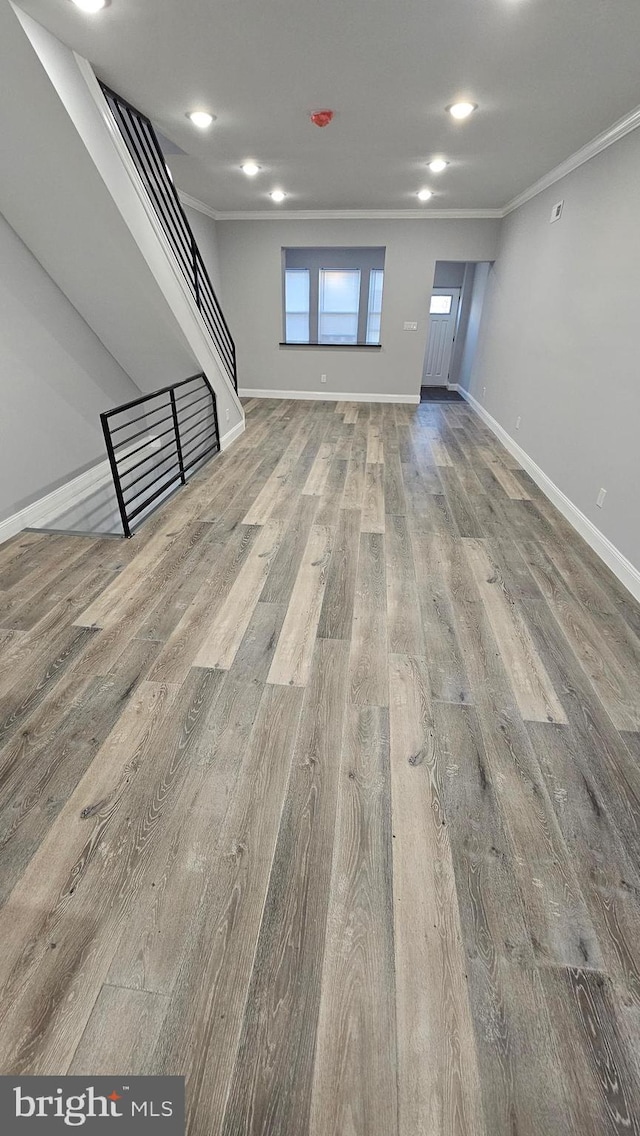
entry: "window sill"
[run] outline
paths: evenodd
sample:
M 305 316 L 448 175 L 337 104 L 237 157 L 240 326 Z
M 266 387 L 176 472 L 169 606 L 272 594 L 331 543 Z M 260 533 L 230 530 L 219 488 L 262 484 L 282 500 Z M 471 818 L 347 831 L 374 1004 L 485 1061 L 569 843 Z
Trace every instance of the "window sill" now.
M 311 343 L 293 343 L 282 341 L 279 344 L 280 347 L 291 348 L 314 349 L 363 350 L 372 351 L 381 350 L 382 344 L 330 344 L 313 342 Z

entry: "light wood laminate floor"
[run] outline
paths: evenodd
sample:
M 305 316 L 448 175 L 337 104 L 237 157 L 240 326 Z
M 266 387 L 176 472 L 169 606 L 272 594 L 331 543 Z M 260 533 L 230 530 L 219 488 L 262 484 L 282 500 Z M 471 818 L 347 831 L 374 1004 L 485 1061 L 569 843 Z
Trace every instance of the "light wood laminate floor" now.
M 247 403 L 247 432 L 127 542 L 25 533 L 0 548 L 0 1071 L 14 1073 L 185 1073 L 190 1136 L 599 1136 L 640 1131 L 640 609 L 465 404 L 408 406 L 254 400 Z

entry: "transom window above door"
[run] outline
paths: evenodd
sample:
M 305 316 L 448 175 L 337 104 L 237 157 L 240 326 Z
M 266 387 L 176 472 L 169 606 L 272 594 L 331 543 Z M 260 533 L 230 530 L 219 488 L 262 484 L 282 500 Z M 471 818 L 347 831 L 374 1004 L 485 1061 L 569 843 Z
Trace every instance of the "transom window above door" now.
M 283 250 L 283 303 L 284 344 L 331 346 L 380 346 L 385 248 L 289 248 Z
M 451 312 L 453 299 L 453 295 L 449 294 L 444 294 L 440 295 L 432 295 L 430 305 L 430 314 L 443 315 L 449 315 Z

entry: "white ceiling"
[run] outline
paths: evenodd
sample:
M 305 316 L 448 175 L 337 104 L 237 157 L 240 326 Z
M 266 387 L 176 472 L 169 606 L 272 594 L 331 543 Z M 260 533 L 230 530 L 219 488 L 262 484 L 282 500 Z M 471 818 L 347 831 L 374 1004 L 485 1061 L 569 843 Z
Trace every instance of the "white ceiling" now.
M 640 3 L 636 0 L 115 0 L 97 16 L 84 15 L 68 0 L 19 0 L 22 7 L 91 62 L 101 78 L 150 116 L 163 133 L 187 153 L 169 158 L 177 183 L 183 191 L 220 211 L 363 209 L 417 209 L 416 191 L 426 185 L 435 192 L 425 209 L 500 208 L 640 102 Z M 455 123 L 444 106 L 465 97 L 480 107 L 467 122 Z M 206 133 L 196 130 L 184 116 L 192 108 L 208 108 L 218 120 Z M 309 123 L 309 112 L 327 107 L 335 110 L 334 123 L 322 130 Z M 433 176 L 424 164 L 437 153 L 452 163 L 444 173 Z M 255 158 L 263 170 L 250 180 L 238 168 L 246 158 Z M 289 194 L 284 204 L 276 207 L 267 195 L 277 185 Z

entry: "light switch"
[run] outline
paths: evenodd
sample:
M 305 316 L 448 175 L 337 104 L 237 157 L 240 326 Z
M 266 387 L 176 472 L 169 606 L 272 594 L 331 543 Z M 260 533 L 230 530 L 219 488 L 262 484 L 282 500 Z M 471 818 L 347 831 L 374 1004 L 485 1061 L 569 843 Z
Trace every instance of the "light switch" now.
M 405 321 L 404 324 L 404 331 L 417 331 L 418 326 L 417 322 Z

